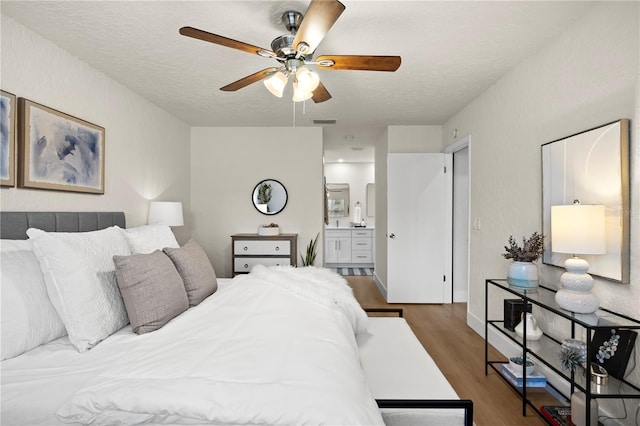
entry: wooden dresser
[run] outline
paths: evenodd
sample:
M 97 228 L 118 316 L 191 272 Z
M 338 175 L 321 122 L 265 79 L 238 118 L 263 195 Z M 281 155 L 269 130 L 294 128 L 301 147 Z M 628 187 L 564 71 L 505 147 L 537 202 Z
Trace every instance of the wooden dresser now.
M 298 234 L 281 234 L 273 236 L 262 236 L 255 234 L 236 234 L 231 236 L 232 240 L 232 270 L 234 275 L 245 273 L 249 273 L 254 265 L 261 264 L 266 266 L 283 265 L 288 265 L 297 266 L 297 238 Z

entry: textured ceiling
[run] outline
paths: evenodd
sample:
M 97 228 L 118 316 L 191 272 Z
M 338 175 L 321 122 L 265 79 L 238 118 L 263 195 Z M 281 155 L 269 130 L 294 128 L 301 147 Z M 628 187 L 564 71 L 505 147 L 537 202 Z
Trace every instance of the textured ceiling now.
M 295 126 L 309 126 L 314 119 L 336 119 L 338 124 L 325 126 L 324 137 L 329 161 L 341 155 L 348 161 L 373 150 L 352 151 L 348 148 L 370 145 L 388 125 L 440 125 L 488 88 L 511 68 L 550 42 L 593 6 L 593 2 L 566 1 L 473 1 L 342 1 L 347 8 L 317 49 L 316 54 L 400 55 L 403 63 L 395 73 L 360 71 L 319 71 L 321 79 L 334 98 L 319 105 L 309 101 L 295 105 Z M 282 12 L 291 9 L 305 13 L 308 1 L 12 1 L 2 0 L 1 11 L 191 125 L 196 126 L 293 126 L 294 109 L 289 88 L 281 100 L 270 94 L 260 82 L 236 92 L 221 92 L 218 88 L 264 68 L 279 64 L 273 60 L 178 35 L 179 27 L 190 26 L 269 49 L 272 39 L 286 32 L 280 21 Z

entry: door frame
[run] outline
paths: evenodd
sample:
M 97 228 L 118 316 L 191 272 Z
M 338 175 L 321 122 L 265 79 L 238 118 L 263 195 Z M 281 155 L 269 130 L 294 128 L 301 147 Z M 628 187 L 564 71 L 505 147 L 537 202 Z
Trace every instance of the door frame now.
M 464 302 L 468 302 L 469 286 L 470 280 L 469 276 L 470 264 L 470 257 L 471 205 L 471 197 L 470 199 L 471 190 L 470 186 L 471 180 L 471 135 L 466 135 L 445 148 L 444 153 L 451 157 L 451 178 L 452 184 L 447 188 L 450 192 L 449 197 L 453 202 L 453 192 L 454 188 L 453 184 L 454 166 L 453 155 L 457 152 L 462 150 L 468 147 L 468 169 L 469 177 L 467 198 L 468 202 L 468 208 L 466 220 L 467 256 L 467 264 L 462 266 L 466 268 L 466 274 L 467 278 L 466 287 L 467 300 Z M 451 236 L 450 234 L 452 259 L 450 276 L 453 282 L 453 268 L 457 267 L 453 258 L 453 253 L 455 241 L 453 238 L 453 231 L 455 224 L 453 221 L 453 207 L 451 203 L 450 215 L 451 223 Z M 455 286 L 452 281 L 451 292 L 451 300 L 454 301 Z

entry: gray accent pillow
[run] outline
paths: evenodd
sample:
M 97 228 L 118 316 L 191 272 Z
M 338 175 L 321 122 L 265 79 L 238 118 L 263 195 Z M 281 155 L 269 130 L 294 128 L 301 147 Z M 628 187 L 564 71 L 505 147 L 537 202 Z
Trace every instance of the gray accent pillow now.
M 163 250 L 173 262 L 184 283 L 188 297 L 190 306 L 196 306 L 206 298 L 217 290 L 217 278 L 214 270 L 206 254 L 200 245 L 193 240 L 191 240 L 179 249 L 167 247 Z
M 142 334 L 159 329 L 173 318 L 188 309 L 189 302 L 183 282 L 172 262 L 163 252 L 157 250 L 148 254 L 136 254 L 128 256 L 113 256 L 117 281 L 131 325 L 135 333 Z

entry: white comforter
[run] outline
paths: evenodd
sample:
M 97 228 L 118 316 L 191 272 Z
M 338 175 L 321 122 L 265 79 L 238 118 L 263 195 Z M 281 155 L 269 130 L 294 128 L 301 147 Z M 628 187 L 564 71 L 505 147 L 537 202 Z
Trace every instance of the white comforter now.
M 122 424 L 251 424 L 272 425 L 333 424 L 364 425 L 383 424 L 378 408 L 367 386 L 359 360 L 355 334 L 366 326 L 366 317 L 341 277 L 325 270 L 313 268 L 272 268 L 256 267 L 250 275 L 235 278 L 229 288 L 186 312 L 158 331 L 142 336 L 105 370 L 89 380 L 59 408 L 56 414 L 65 423 Z

